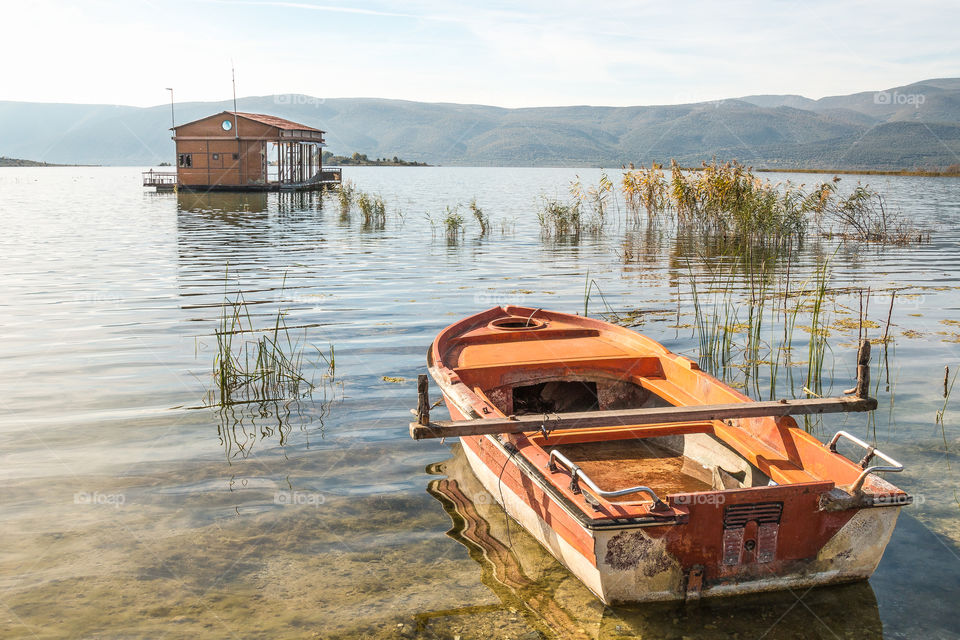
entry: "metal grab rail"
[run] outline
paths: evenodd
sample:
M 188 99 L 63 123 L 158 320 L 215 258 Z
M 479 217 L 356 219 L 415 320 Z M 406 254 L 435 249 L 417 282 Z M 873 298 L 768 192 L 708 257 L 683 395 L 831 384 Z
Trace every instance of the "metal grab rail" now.
M 859 476 L 852 486 L 852 492 L 856 493 L 861 490 L 863 484 L 867 476 L 873 473 L 880 472 L 900 472 L 904 470 L 904 466 L 892 458 L 860 439 L 846 432 L 841 430 L 834 435 L 827 445 L 829 450 L 833 453 L 837 454 L 837 444 L 840 438 L 843 437 L 866 450 L 865 454 L 859 462 L 859 466 L 864 470 Z M 870 461 L 875 455 L 894 466 L 878 466 L 867 467 Z
M 599 488 L 583 471 L 580 467 L 555 449 L 550 452 L 548 467 L 551 472 L 555 473 L 559 471 L 557 460 L 565 465 L 571 476 L 570 490 L 576 494 L 582 493 L 579 481 L 583 481 L 595 497 L 616 497 L 636 493 L 645 493 L 655 502 L 651 510 L 662 510 L 668 508 L 652 489 L 646 486 L 638 486 L 618 490 L 606 491 Z

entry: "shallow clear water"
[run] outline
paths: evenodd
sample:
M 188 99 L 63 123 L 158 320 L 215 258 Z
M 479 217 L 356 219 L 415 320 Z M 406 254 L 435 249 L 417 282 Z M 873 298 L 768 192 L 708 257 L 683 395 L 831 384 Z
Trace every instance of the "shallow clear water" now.
M 360 189 L 384 195 L 389 215 L 384 229 L 364 229 L 357 215 L 342 221 L 336 202 L 316 195 L 156 195 L 139 187 L 139 170 L 115 168 L 0 169 L 0 320 L 5 332 L 0 348 L 0 632 L 5 637 L 412 637 L 631 637 L 878 637 L 959 637 L 960 626 L 952 612 L 960 592 L 959 406 L 948 404 L 943 427 L 934 421 L 943 404 L 943 368 L 959 368 L 960 180 L 871 176 L 892 206 L 934 229 L 931 243 L 898 249 L 809 241 L 795 260 L 800 275 L 821 256 L 832 256 L 833 286 L 872 287 L 869 317 L 885 326 L 891 288 L 900 288 L 892 319 L 888 385 L 880 373 L 875 423 L 859 415 L 829 419 L 816 433 L 824 438 L 840 427 L 869 438 L 908 467 L 894 482 L 918 498 L 904 511 L 881 567 L 867 584 L 706 604 L 695 610 L 672 607 L 605 608 L 481 495 L 476 509 L 487 525 L 486 548 L 464 535 L 464 514 L 449 513 L 435 487 L 458 458 L 449 444 L 410 441 L 406 428 L 427 346 L 440 329 L 459 318 L 496 304 L 514 303 L 582 313 L 586 281 L 595 280 L 589 312 L 651 310 L 638 329 L 677 351 L 696 356 L 687 279 L 698 252 L 682 248 L 668 230 L 632 230 L 614 219 L 602 237 L 557 243 L 541 238 L 535 212 L 540 196 L 563 196 L 576 173 L 588 184 L 600 175 L 591 169 L 354 168 L 347 172 Z M 224 290 L 242 290 L 255 325 L 269 326 L 280 307 L 311 344 L 336 350 L 336 383 L 293 405 L 240 407 L 226 413 L 205 407 Z M 481 240 L 470 220 L 460 240 L 449 243 L 439 225 L 447 207 L 474 199 L 493 217 L 495 231 Z M 828 369 L 837 390 L 849 385 L 856 334 L 836 328 Z M 857 294 L 839 294 L 830 300 L 836 319 L 859 304 Z M 810 183 L 816 176 L 769 176 Z

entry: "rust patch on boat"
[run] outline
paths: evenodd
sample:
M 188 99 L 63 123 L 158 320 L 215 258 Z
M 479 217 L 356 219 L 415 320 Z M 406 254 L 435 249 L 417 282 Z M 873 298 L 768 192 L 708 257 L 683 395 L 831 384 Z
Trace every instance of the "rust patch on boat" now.
M 645 576 L 650 577 L 670 569 L 672 564 L 661 546 L 640 531 L 625 531 L 613 537 L 608 541 L 605 562 L 613 568 L 619 570 L 629 570 L 642 566 L 642 572 Z

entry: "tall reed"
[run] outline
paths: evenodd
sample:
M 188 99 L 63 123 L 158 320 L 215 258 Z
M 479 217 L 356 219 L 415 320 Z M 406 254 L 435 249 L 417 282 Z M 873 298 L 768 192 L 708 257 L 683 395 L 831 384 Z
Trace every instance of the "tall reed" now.
M 340 210 L 341 219 L 345 219 L 349 218 L 355 194 L 355 187 L 352 181 L 348 179 L 342 182 L 337 191 L 337 197 Z
M 307 344 L 305 338 L 297 338 L 287 326 L 284 311 L 280 308 L 270 327 L 255 328 L 249 311 L 248 304 L 239 289 L 232 300 L 226 289 L 227 279 L 220 318 L 215 332 L 216 342 L 212 371 L 215 388 L 213 404 L 220 406 L 301 398 L 311 394 L 316 387 L 315 378 L 307 372 L 316 370 L 318 361 L 313 361 L 305 355 Z M 332 345 L 328 357 L 315 347 L 318 357 L 327 364 L 324 377 L 335 376 Z
M 808 189 L 790 183 L 776 184 L 756 176 L 752 169 L 735 162 L 702 164 L 697 170 L 685 169 L 673 160 L 669 180 L 656 165 L 625 170 L 621 184 L 628 210 L 638 222 L 641 208 L 645 209 L 648 222 L 659 220 L 672 222 L 682 229 L 695 229 L 707 234 L 726 236 L 743 245 L 783 247 L 803 240 L 811 222 L 815 222 L 819 233 L 864 241 L 899 244 L 921 241 L 929 232 L 910 224 L 901 213 L 890 211 L 882 197 L 877 192 L 859 184 L 847 198 L 838 195 L 838 177 Z
M 489 215 L 484 212 L 478 205 L 475 198 L 469 202 L 468 207 L 473 215 L 480 229 L 480 233 L 481 237 L 488 235 L 491 228 L 491 223 Z
M 463 232 L 464 217 L 459 212 L 460 204 L 453 207 L 446 206 L 446 214 L 443 220 L 443 224 L 445 231 L 447 240 L 451 242 L 457 241 Z
M 777 397 L 778 383 L 785 382 L 791 395 L 796 398 L 802 392 L 795 387 L 793 371 L 798 365 L 791 357 L 799 316 L 810 323 L 806 367 L 801 383 L 803 390 L 819 395 L 823 390 L 824 361 L 829 350 L 825 302 L 829 294 L 829 267 L 827 262 L 818 265 L 805 283 L 791 289 L 791 269 L 778 273 L 775 260 L 770 255 L 746 253 L 723 256 L 717 261 L 688 262 L 688 284 L 693 307 L 694 326 L 699 364 L 705 370 L 732 385 L 747 389 L 756 400 L 766 396 L 771 400 Z M 764 374 L 768 384 L 766 391 L 760 389 Z M 814 423 L 808 421 L 806 426 L 811 429 Z

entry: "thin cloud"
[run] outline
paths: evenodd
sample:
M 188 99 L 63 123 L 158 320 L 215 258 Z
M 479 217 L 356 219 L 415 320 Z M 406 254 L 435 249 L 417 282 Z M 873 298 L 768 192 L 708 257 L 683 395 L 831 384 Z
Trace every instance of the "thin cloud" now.
M 204 0 L 209 3 L 244 6 L 261 6 L 285 8 L 341 13 L 417 19 L 425 17 L 412 14 L 407 14 L 360 8 L 314 4 L 297 2 L 289 2 L 281 0 Z

